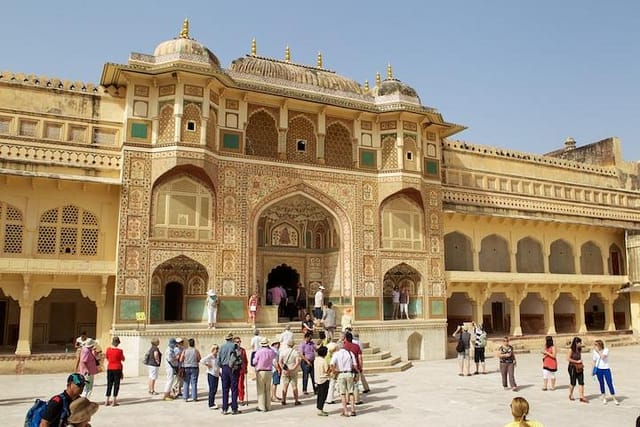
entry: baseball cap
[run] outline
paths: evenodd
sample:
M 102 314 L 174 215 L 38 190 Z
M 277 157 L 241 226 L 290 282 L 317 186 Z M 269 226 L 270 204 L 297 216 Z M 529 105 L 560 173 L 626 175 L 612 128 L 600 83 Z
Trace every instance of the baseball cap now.
M 79 387 L 84 387 L 86 382 L 85 378 L 82 374 L 78 373 L 74 373 L 70 375 L 69 376 L 67 380 L 67 384 L 71 384 L 72 383 Z

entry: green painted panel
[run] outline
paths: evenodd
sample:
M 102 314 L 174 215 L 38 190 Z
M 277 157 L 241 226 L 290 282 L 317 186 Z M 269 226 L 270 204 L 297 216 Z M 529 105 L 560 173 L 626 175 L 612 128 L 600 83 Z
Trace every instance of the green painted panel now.
M 162 306 L 162 297 L 157 296 L 155 297 L 151 297 L 150 302 L 150 321 L 163 321 Z
M 431 300 L 431 311 L 430 315 L 433 316 L 444 316 L 445 311 L 444 302 L 441 300 Z
M 245 310 L 246 310 L 244 297 L 243 299 L 229 300 L 231 299 L 222 299 L 219 305 L 218 312 L 217 320 L 222 322 L 227 321 L 245 321 Z
M 374 319 L 378 318 L 378 299 L 357 299 L 355 304 L 356 312 L 356 319 Z
M 360 164 L 364 166 L 373 167 L 377 166 L 376 165 L 376 156 L 374 151 L 365 150 L 361 150 L 360 153 Z
M 235 134 L 224 133 L 223 138 L 223 148 L 227 149 L 238 150 L 240 147 L 240 139 L 239 135 Z
M 190 298 L 187 300 L 186 313 L 187 321 L 198 321 L 207 320 L 207 315 L 205 307 L 205 302 L 206 302 L 204 298 Z
M 415 298 L 409 301 L 409 307 L 408 307 L 410 318 L 417 317 L 422 317 L 423 311 L 423 302 L 421 298 Z
M 119 306 L 119 318 L 122 320 L 136 320 L 136 313 L 143 311 L 141 301 L 139 298 L 133 299 L 129 299 L 121 298 Z
M 141 123 L 132 123 L 131 128 L 131 136 L 135 138 L 146 139 L 148 134 L 148 129 L 147 124 Z
M 438 162 L 434 160 L 425 160 L 426 165 L 425 169 L 428 175 L 438 175 L 438 171 L 439 167 L 438 166 Z

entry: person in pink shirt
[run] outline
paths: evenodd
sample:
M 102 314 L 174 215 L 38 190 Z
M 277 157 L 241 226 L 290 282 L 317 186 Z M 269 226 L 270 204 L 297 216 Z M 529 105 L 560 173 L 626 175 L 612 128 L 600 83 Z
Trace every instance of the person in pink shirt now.
M 83 393 L 84 397 L 89 397 L 92 391 L 95 379 L 95 374 L 98 374 L 97 361 L 97 356 L 95 351 L 96 341 L 89 337 L 85 342 L 81 350 L 78 366 L 78 371 L 84 376 L 86 381 Z
M 257 350 L 254 357 L 254 366 L 256 370 L 256 378 L 258 405 L 257 411 L 264 412 L 271 410 L 271 393 L 272 371 L 273 364 L 276 354 L 269 346 L 269 340 L 265 337 L 263 337 L 260 342 L 260 349 Z

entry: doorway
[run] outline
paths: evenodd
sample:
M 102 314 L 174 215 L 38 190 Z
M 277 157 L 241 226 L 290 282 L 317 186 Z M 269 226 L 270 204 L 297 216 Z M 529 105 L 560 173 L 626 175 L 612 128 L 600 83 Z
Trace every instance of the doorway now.
M 165 288 L 165 298 L 164 317 L 165 321 L 182 321 L 183 317 L 182 313 L 183 303 L 183 284 L 176 282 L 169 282 Z
M 287 297 L 281 300 L 279 306 L 279 317 L 288 317 L 290 322 L 297 314 L 297 310 L 295 305 L 297 292 L 297 286 L 300 281 L 300 274 L 293 268 L 283 263 L 282 265 L 275 267 L 268 275 L 266 286 L 267 295 L 269 295 L 271 289 L 282 285 L 286 291 Z M 270 301 L 268 297 L 266 301 Z
M 492 330 L 497 333 L 505 331 L 504 324 L 504 308 L 502 302 L 492 302 L 491 308 L 492 316 Z

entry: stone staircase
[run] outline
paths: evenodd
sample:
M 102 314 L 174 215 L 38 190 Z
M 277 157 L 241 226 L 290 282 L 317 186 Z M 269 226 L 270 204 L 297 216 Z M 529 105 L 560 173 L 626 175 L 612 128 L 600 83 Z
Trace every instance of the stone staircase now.
M 389 351 L 382 350 L 378 347 L 372 346 L 371 343 L 362 341 L 363 353 L 363 358 L 366 374 L 373 373 L 381 373 L 402 372 L 412 367 L 412 363 L 409 361 L 402 361 L 401 357 L 392 355 Z M 294 341 L 299 344 L 303 339 L 303 334 L 297 331 L 294 334 Z
M 382 373 L 399 372 L 404 371 L 412 367 L 412 363 L 409 361 L 402 361 L 399 356 L 394 356 L 388 351 L 384 351 L 377 347 L 373 347 L 367 342 L 363 342 L 363 358 L 366 374 L 373 373 Z

